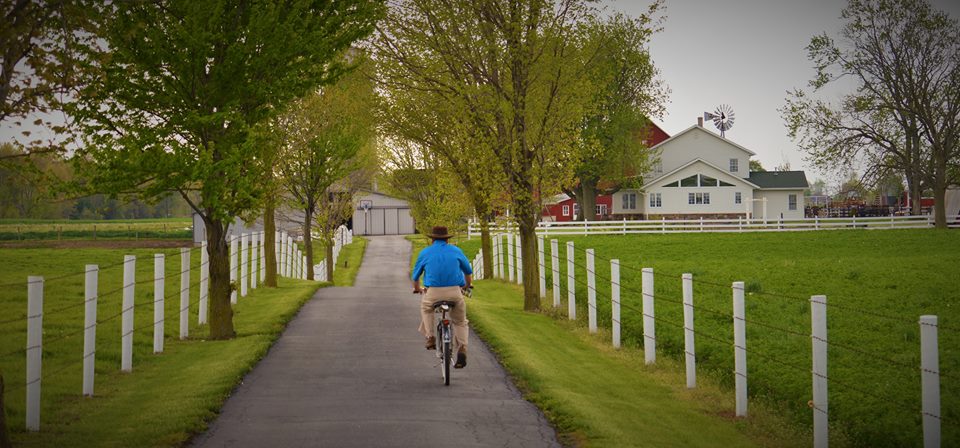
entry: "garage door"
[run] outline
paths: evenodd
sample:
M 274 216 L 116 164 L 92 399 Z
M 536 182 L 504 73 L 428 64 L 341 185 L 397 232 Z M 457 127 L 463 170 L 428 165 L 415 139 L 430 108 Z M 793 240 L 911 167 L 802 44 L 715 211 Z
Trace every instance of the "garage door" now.
M 391 207 L 384 207 L 380 208 L 374 208 L 367 210 L 356 210 L 354 214 L 353 223 L 353 230 L 356 235 L 382 235 L 413 234 L 415 230 L 414 222 L 410 212 L 409 208 Z

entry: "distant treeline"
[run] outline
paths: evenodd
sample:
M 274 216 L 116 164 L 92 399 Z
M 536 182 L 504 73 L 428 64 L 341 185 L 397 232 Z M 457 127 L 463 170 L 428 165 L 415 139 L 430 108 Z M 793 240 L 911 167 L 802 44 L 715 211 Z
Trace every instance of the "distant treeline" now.
M 79 198 L 68 198 L 54 193 L 51 179 L 65 179 L 71 177 L 69 164 L 57 156 L 45 155 L 35 155 L 30 158 L 16 156 L 17 150 L 8 144 L 1 144 L 0 149 L 0 219 L 133 219 L 179 217 L 189 217 L 193 211 L 179 195 L 171 194 L 152 204 L 133 199 L 112 199 L 104 195 L 96 195 Z

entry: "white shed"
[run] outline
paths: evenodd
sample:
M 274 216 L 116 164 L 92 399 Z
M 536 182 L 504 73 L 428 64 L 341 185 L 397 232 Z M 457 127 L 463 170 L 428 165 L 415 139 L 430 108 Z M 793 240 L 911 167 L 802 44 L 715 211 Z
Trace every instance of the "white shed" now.
M 386 235 L 409 234 L 415 233 L 415 224 L 410 212 L 409 204 L 404 200 L 375 192 L 362 192 L 358 195 L 357 206 L 353 214 L 352 229 L 355 235 Z

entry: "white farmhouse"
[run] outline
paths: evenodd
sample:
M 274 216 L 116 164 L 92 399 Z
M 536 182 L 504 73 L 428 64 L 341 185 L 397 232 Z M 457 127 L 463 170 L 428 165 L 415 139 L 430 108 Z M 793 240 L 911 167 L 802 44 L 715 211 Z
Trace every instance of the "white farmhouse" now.
M 659 161 L 650 173 L 644 174 L 644 184 L 641 189 L 626 189 L 613 194 L 613 216 L 653 219 L 728 219 L 741 217 L 756 219 L 799 219 L 804 217 L 804 190 L 809 186 L 803 171 L 749 172 L 749 160 L 755 153 L 696 124 L 651 148 L 659 157 Z

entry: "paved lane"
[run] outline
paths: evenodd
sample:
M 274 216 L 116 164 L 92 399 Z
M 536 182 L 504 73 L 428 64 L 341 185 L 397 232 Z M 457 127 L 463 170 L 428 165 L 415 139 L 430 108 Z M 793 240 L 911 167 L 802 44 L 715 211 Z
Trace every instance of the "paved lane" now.
M 401 447 L 456 446 L 559 447 L 553 430 L 535 407 L 522 399 L 486 346 L 473 333 L 467 368 L 454 371 L 450 387 L 443 386 L 434 353 L 424 350 L 418 332 L 418 297 L 411 294 L 406 274 L 409 269 L 410 243 L 400 236 L 371 237 L 354 288 L 322 288 L 291 322 L 284 334 L 225 404 L 218 419 L 192 443 L 199 447 L 278 447 L 311 446 L 350 447 Z

